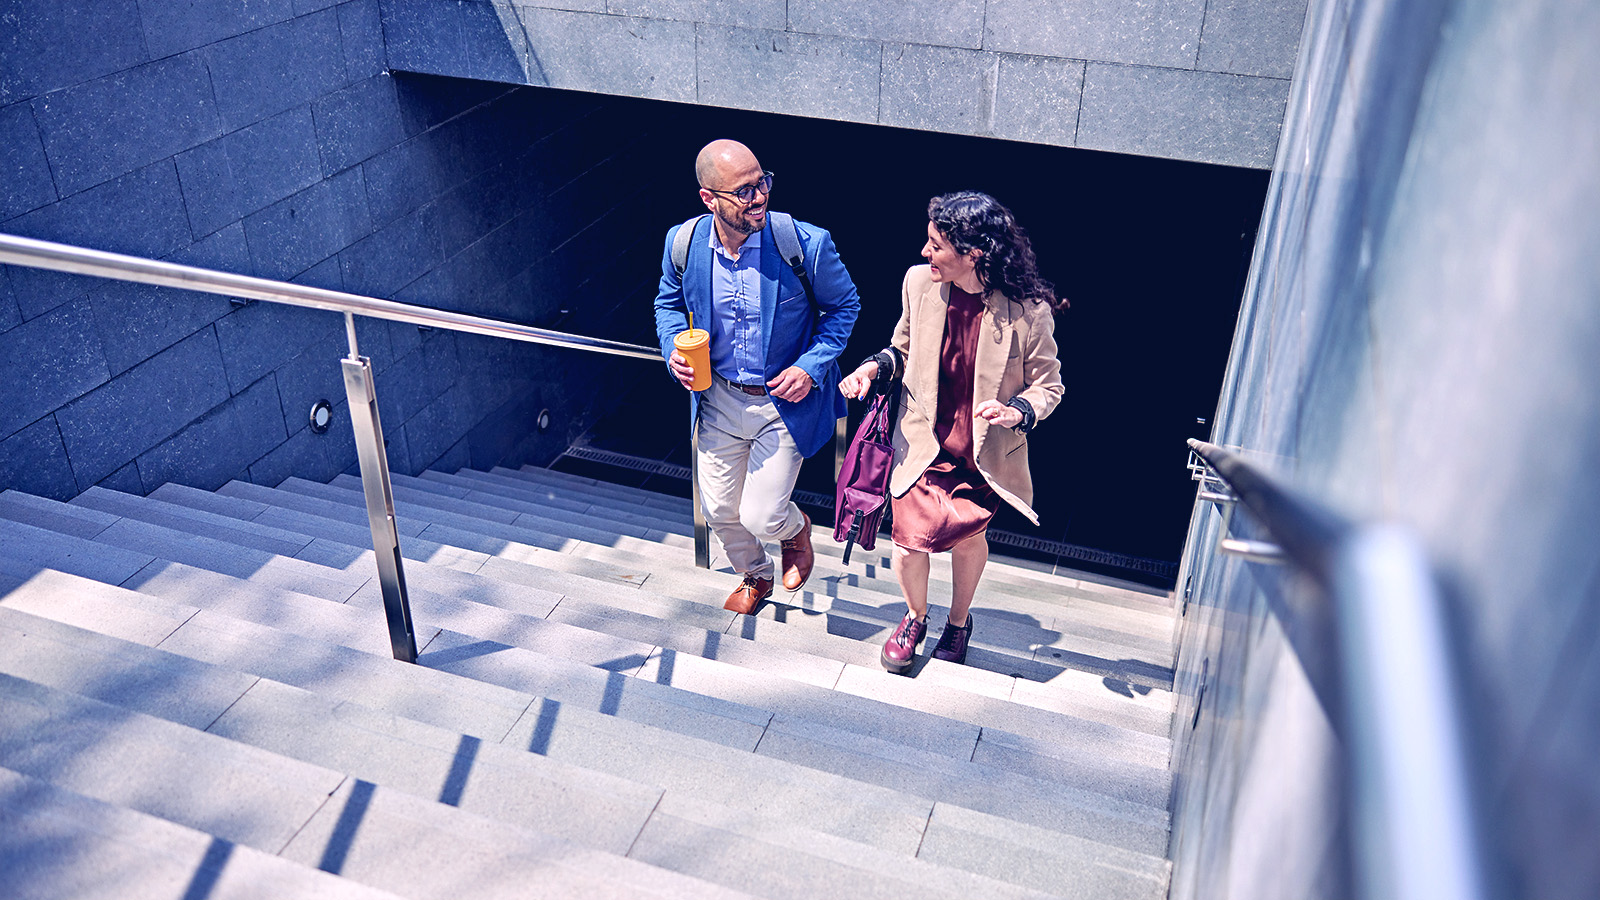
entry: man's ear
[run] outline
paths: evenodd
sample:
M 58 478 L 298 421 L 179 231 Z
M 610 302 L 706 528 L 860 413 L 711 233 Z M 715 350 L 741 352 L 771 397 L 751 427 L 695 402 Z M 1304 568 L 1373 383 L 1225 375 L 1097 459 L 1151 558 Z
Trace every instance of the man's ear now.
M 703 203 L 709 211 L 715 213 L 716 209 L 715 202 L 715 194 L 706 189 L 702 188 L 699 191 L 699 195 Z

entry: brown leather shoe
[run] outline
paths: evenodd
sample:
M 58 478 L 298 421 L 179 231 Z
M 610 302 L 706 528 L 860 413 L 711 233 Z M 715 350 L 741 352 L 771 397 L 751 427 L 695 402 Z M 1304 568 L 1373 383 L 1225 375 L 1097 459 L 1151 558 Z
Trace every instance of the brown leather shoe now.
M 783 575 L 783 586 L 790 592 L 798 591 L 810 576 L 814 565 L 814 554 L 810 536 L 811 520 L 802 512 L 803 526 L 793 538 L 781 542 L 781 560 Z
M 729 595 L 724 608 L 739 614 L 750 614 L 761 601 L 771 595 L 773 584 L 772 579 L 759 578 L 746 574 L 740 586 Z

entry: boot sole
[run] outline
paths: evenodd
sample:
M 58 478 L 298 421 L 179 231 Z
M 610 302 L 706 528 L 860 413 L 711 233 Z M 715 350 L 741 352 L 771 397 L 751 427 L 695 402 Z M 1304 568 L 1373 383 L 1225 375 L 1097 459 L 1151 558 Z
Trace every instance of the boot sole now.
M 902 663 L 895 662 L 889 659 L 884 651 L 880 651 L 880 662 L 886 670 L 893 674 L 903 674 L 914 665 L 921 643 L 920 641 L 913 651 L 911 657 L 906 662 Z

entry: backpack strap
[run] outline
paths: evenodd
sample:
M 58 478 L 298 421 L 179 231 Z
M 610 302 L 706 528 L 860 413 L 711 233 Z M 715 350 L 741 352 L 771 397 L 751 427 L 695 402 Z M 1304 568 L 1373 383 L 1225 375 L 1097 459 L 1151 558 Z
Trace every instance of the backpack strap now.
M 812 307 L 816 306 L 814 291 L 810 280 L 805 270 L 804 253 L 799 240 L 798 231 L 793 219 L 789 214 L 773 211 L 769 213 L 775 243 L 783 260 L 788 264 L 800 282 Z
M 700 220 L 706 218 L 707 214 L 701 214 L 685 221 L 675 234 L 671 250 L 671 261 L 681 280 L 686 268 L 688 252 L 695 231 Z

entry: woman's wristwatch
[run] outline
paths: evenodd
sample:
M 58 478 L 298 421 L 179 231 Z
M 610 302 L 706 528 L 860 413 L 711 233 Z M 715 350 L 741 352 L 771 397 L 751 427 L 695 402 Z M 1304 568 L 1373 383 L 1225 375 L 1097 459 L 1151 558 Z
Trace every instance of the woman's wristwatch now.
M 873 379 L 874 389 L 880 390 L 888 384 L 901 376 L 900 367 L 900 358 L 898 352 L 891 348 L 886 348 L 864 362 L 876 362 L 878 367 L 877 372 Z
M 1024 397 L 1017 396 L 1007 402 L 1006 406 L 1016 409 L 1022 414 L 1022 420 L 1012 428 L 1020 434 L 1028 434 L 1036 423 L 1036 416 L 1032 406 Z

